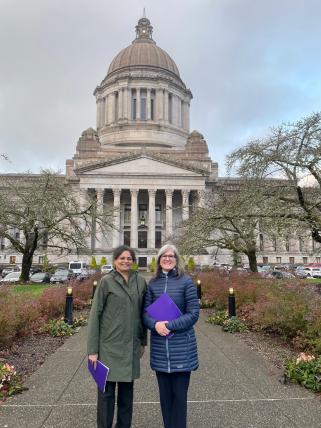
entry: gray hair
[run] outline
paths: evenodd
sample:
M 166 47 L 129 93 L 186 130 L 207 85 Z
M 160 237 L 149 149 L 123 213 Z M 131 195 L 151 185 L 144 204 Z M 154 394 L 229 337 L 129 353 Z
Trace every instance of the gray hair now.
M 157 255 L 156 260 L 156 272 L 155 277 L 159 276 L 162 270 L 161 266 L 160 265 L 160 257 L 168 251 L 172 251 L 174 253 L 176 260 L 176 268 L 178 276 L 182 276 L 184 273 L 184 262 L 177 249 L 174 245 L 170 244 L 167 244 L 160 248 L 160 249 Z

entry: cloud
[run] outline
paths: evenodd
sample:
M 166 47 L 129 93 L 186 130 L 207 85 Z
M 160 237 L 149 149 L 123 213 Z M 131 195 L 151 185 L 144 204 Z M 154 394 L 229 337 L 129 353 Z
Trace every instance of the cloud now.
M 154 38 L 159 46 L 166 50 L 176 62 L 183 79 L 194 95 L 191 107 L 191 128 L 200 130 L 207 140 L 213 160 L 219 161 L 221 173 L 224 173 L 224 156 L 233 149 L 245 143 L 250 136 L 261 135 L 271 126 L 320 110 L 321 90 L 320 84 L 321 58 L 318 54 L 321 29 L 319 23 L 321 4 L 315 0 L 289 0 L 262 2 L 247 0 L 174 0 L 155 1 L 125 0 L 118 2 L 99 0 L 37 1 L 3 0 L 0 21 L 1 59 L 0 80 L 0 152 L 7 153 L 12 161 L 10 165 L 2 160 L 0 166 L 1 170 L 20 171 L 28 169 L 38 171 L 41 167 L 64 168 L 65 160 L 73 156 L 77 140 L 84 129 L 95 126 L 96 109 L 93 91 L 105 76 L 110 62 L 117 53 L 134 39 L 134 28 L 146 4 L 146 12 L 154 28 Z

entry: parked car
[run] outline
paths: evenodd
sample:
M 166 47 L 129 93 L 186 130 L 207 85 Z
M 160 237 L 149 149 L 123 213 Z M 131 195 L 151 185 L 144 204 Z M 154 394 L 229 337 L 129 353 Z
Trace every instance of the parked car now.
M 306 278 L 321 278 L 321 269 L 316 267 L 304 267 L 304 271 L 306 272 Z
M 30 276 L 30 282 L 35 283 L 50 283 L 51 276 L 53 276 L 50 273 L 46 272 L 37 272 Z
M 108 273 L 112 271 L 113 270 L 113 266 L 110 264 L 106 264 L 105 266 L 104 264 L 101 268 L 101 273 Z
M 307 277 L 307 273 L 305 269 L 305 267 L 300 265 L 301 266 L 297 266 L 294 273 L 295 273 L 296 276 L 300 278 L 305 278 Z
M 274 270 L 266 275 L 267 278 L 286 279 L 284 278 L 296 278 L 294 277 L 296 276 L 289 272 L 280 270 Z
M 7 274 L 8 274 L 12 272 L 21 272 L 21 268 L 19 266 L 15 265 L 13 266 L 7 266 L 3 268 L 2 272 L 1 274 L 3 279 Z
M 2 283 L 8 282 L 12 283 L 19 282 L 20 277 L 21 273 L 20 271 L 13 271 L 15 272 L 11 272 L 7 274 L 6 275 L 6 276 L 0 280 L 0 282 L 4 282 Z
M 68 269 L 62 270 L 64 269 L 58 269 L 52 276 L 50 279 L 50 283 L 62 283 L 66 282 L 75 277 L 74 273 L 70 270 Z

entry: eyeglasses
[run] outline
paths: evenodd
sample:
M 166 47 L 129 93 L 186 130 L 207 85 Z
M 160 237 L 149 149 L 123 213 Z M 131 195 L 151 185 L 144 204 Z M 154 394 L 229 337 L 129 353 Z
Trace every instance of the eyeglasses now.
M 176 258 L 176 256 L 174 255 L 162 255 L 161 258 L 163 259 L 167 259 L 172 260 Z

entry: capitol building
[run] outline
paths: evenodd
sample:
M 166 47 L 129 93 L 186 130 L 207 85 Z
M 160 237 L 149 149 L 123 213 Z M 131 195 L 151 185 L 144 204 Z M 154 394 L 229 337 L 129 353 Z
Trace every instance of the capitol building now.
M 73 158 L 66 161 L 65 179 L 70 186 L 77 189 L 81 206 L 86 206 L 94 197 L 97 201 L 97 209 L 101 212 L 113 212 L 114 227 L 110 227 L 109 233 L 105 233 L 97 226 L 87 244 L 89 250 L 86 255 L 69 254 L 68 260 L 79 258 L 89 261 L 92 254 L 96 256 L 98 262 L 103 255 L 110 261 L 112 249 L 123 243 L 136 249 L 139 267 L 146 268 L 159 248 L 171 238 L 183 220 L 187 220 L 196 208 L 204 205 L 208 194 L 213 194 L 219 186 L 237 186 L 238 179 L 218 177 L 218 164 L 210 158 L 207 144 L 201 132 L 190 130 L 190 111 L 193 95 L 181 78 L 179 70 L 171 56 L 157 45 L 153 37 L 153 28 L 148 18 L 142 17 L 135 28 L 136 34 L 131 44 L 119 52 L 111 62 L 106 75 L 93 92 L 96 99 L 96 129 L 90 128 L 85 130 L 78 140 Z M 281 263 L 313 261 L 308 252 L 294 244 L 292 248 L 264 248 L 258 236 L 258 262 Z M 231 253 L 219 249 L 214 253 L 218 262 L 232 262 Z M 195 255 L 196 263 L 210 264 L 214 262 L 214 254 Z M 40 262 L 44 255 L 37 252 L 34 258 L 34 263 Z M 15 255 L 17 264 L 22 255 Z M 48 254 L 50 261 L 55 262 L 54 257 Z M 1 255 L 7 251 L 1 246 Z

